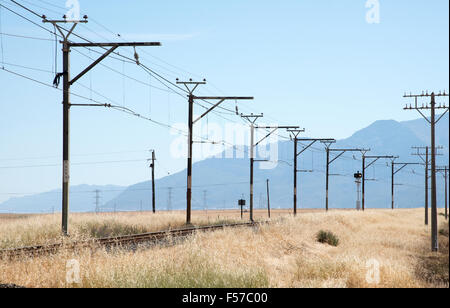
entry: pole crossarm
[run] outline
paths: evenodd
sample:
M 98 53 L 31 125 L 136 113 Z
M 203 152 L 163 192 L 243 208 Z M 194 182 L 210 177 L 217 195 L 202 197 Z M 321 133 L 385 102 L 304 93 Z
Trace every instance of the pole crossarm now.
M 367 149 L 329 149 L 330 152 L 340 152 L 336 157 L 329 162 L 329 166 L 330 165 L 339 158 L 347 152 L 359 152 L 363 153 L 371 150 Z
M 375 159 L 372 162 L 365 166 L 364 165 L 364 170 L 371 166 L 377 161 L 381 159 L 391 159 L 398 158 L 398 156 L 365 156 L 365 159 Z
M 341 151 L 335 158 L 330 161 L 329 162 L 328 164 L 330 165 L 339 158 L 347 152 L 345 151 Z
M 255 126 L 256 129 L 273 129 L 269 133 L 255 144 L 255 148 L 257 146 L 263 141 L 268 138 L 278 130 L 281 129 L 296 129 L 300 127 L 296 126 Z
M 216 108 L 225 101 L 228 100 L 236 100 L 234 101 L 241 100 L 252 100 L 255 98 L 253 97 L 205 97 L 200 97 L 194 96 L 194 99 L 205 100 L 219 100 L 218 102 L 205 112 L 199 117 L 195 120 L 193 121 L 193 125 L 194 124 L 204 117 Z
M 241 114 L 240 116 L 248 121 L 249 123 L 254 124 L 255 124 L 258 119 L 264 117 L 263 113 L 256 115 L 252 113 L 253 114 L 247 115 Z
M 396 170 L 394 169 L 394 174 L 393 172 L 394 176 L 396 174 L 406 167 L 410 165 L 424 165 L 421 163 L 396 163 L 394 162 L 392 163 L 394 167 L 395 168 L 395 166 L 401 166 L 400 168 Z
M 110 104 L 104 103 L 106 104 L 70 104 L 71 108 L 72 106 L 79 107 L 103 107 L 108 108 L 115 107 L 111 104 Z
M 323 143 L 327 143 L 329 142 L 333 143 L 337 140 L 328 138 L 326 139 L 310 138 L 297 138 L 297 140 L 301 142 L 304 141 L 319 141 Z
M 449 93 L 448 95 L 445 91 L 443 93 L 439 92 L 440 93 L 434 93 L 422 92 L 424 93 L 418 95 L 412 94 L 406 94 L 402 97 L 407 98 L 414 98 L 415 102 L 414 105 L 407 105 L 402 109 L 407 110 L 415 110 L 419 112 L 422 116 L 428 123 L 433 125 L 439 122 L 442 118 L 449 110 L 449 106 L 443 105 L 441 104 L 437 107 L 435 102 L 432 103 L 433 107 L 427 104 L 422 104 L 420 107 L 418 104 L 418 98 L 431 97 L 434 99 L 436 97 L 449 97 Z M 425 110 L 439 110 L 437 109 L 444 110 L 445 110 L 438 119 L 432 122 L 429 118 L 424 115 L 422 111 Z
M 205 100 L 252 100 L 255 98 L 253 97 L 214 97 L 204 96 L 200 97 L 198 96 L 194 96 L 194 99 Z
M 225 99 L 223 99 L 221 100 L 210 108 L 199 117 L 195 120 L 193 122 L 194 124 L 204 117 L 217 107 L 225 101 Z
M 300 133 L 305 132 L 305 129 L 289 129 L 287 130 L 291 135 L 292 133 L 291 137 L 292 139 L 292 135 L 295 139 L 296 138 L 298 137 Z
M 268 138 L 278 130 L 278 128 L 274 128 L 273 130 L 272 128 L 272 132 L 271 130 L 267 135 L 257 142 L 256 142 L 254 146 L 255 146 L 255 147 L 259 145 L 260 143 Z
M 113 43 L 70 43 L 66 44 L 70 47 L 112 47 L 108 50 L 95 61 L 79 74 L 70 81 L 69 84 L 72 85 L 84 75 L 89 71 L 112 53 L 119 47 L 132 46 L 132 47 L 143 46 L 161 46 L 161 42 L 135 42 Z
M 402 97 L 407 98 L 414 98 L 427 97 L 431 97 L 433 94 L 436 97 L 447 97 L 450 95 L 444 91 L 442 94 L 442 92 L 436 93 L 432 93 L 424 92 L 421 94 L 406 94 Z
M 43 17 L 43 22 L 46 23 L 71 23 L 75 24 L 82 23 L 88 23 L 87 18 L 84 20 L 66 20 L 68 19 L 60 20 L 47 20 L 45 16 L 41 16 Z
M 298 126 L 255 126 L 255 128 L 260 129 L 287 129 L 289 131 L 291 129 L 296 129 L 300 127 Z
M 307 150 L 317 142 L 326 143 L 334 143 L 335 141 L 335 139 L 325 138 L 294 138 L 298 141 L 296 142 L 311 142 L 306 146 L 298 153 L 297 152 L 297 156 L 299 156 Z
M 69 47 L 121 47 L 134 47 L 155 46 L 162 46 L 161 42 L 126 42 L 116 43 L 112 42 L 100 43 L 92 43 L 88 42 L 84 43 L 76 43 L 70 42 L 68 43 Z
M 102 55 L 90 65 L 75 77 L 70 81 L 69 82 L 70 85 L 72 85 L 83 76 L 98 64 L 104 59 L 107 57 L 119 47 L 117 46 L 115 46 L 111 48 L 106 52 Z
M 73 32 L 78 23 L 86 23 L 89 21 L 85 20 L 76 21 L 64 20 L 47 20 L 44 15 L 43 22 L 44 23 L 50 23 L 54 25 L 56 29 L 60 32 L 61 36 L 64 38 L 64 42 L 66 42 L 68 38 Z M 69 31 L 59 26 L 60 23 L 71 23 L 72 25 Z M 66 34 L 61 30 L 66 30 L 67 32 L 67 34 Z
M 412 147 L 412 149 L 418 150 L 416 151 L 418 152 L 410 154 L 413 156 L 418 156 L 426 165 L 426 159 L 423 157 L 427 155 L 427 153 L 424 153 L 420 151 L 423 150 L 430 150 L 430 147 L 421 146 L 419 147 Z M 443 154 L 442 153 L 438 153 L 436 152 L 445 148 L 442 146 L 436 146 L 435 149 L 435 156 L 443 156 Z M 430 163 L 427 164 L 430 165 Z
M 188 81 L 179 81 L 178 77 L 176 80 L 176 84 L 181 84 L 185 86 L 189 94 L 192 95 L 196 89 L 199 85 L 205 85 L 206 83 L 206 79 L 203 79 L 203 81 L 192 81 L 192 79 L 191 79 Z M 191 85 L 195 86 L 193 88 L 189 88 L 189 86 L 193 86 Z

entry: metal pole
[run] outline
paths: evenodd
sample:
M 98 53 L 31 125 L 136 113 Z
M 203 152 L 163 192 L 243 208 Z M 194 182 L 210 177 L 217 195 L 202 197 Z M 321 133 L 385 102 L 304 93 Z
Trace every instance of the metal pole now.
M 250 221 L 253 222 L 253 182 L 254 164 L 254 132 L 255 128 L 253 124 L 251 126 L 250 151 Z
M 429 214 L 428 203 L 429 199 L 428 195 L 429 191 L 428 185 L 429 181 L 428 182 L 429 158 L 429 148 L 427 145 L 426 149 L 425 176 L 425 225 L 428 225 L 429 223 Z
M 95 190 L 95 202 L 96 206 L 95 208 L 95 212 L 97 215 L 100 211 L 100 190 Z
M 191 207 L 192 185 L 192 157 L 193 135 L 193 111 L 194 97 L 191 93 L 189 96 L 189 116 L 188 123 L 189 127 L 188 142 L 188 156 L 187 165 L 188 163 L 187 170 L 187 208 L 186 213 L 187 217 L 186 222 L 187 225 L 191 224 Z
M 68 236 L 68 223 L 69 201 L 70 168 L 70 158 L 69 153 L 70 141 L 69 136 L 70 138 L 70 47 L 66 38 L 63 44 L 63 180 L 62 203 L 62 231 L 63 235 Z
M 394 171 L 395 173 L 394 167 L 395 169 L 395 164 L 396 163 L 392 162 L 392 169 L 391 186 L 391 202 L 392 210 L 394 210 L 394 180 L 395 175 L 393 174 L 395 174 Z
M 152 154 L 152 209 L 153 213 L 156 213 L 155 198 L 155 152 L 153 149 Z
M 206 201 L 207 190 L 205 190 L 203 191 L 204 199 L 204 208 L 206 215 L 207 213 L 207 199 Z
M 172 189 L 174 188 L 170 187 L 169 186 L 168 193 L 168 197 L 167 210 L 169 213 L 172 209 L 171 205 L 172 199 Z
M 270 202 L 269 186 L 269 179 L 267 179 L 267 203 L 268 213 L 268 217 L 271 218 Z
M 363 155 L 362 160 L 362 210 L 365 211 L 365 155 Z
M 326 211 L 330 210 L 329 209 L 329 173 L 329 162 L 330 150 L 328 147 L 326 150 L 326 157 L 327 161 L 326 168 Z
M 296 138 L 294 138 L 294 216 L 298 215 L 297 214 L 297 149 L 298 139 Z
M 357 211 L 360 211 L 361 207 L 361 199 L 360 201 L 361 195 L 361 179 L 356 179 L 357 189 L 357 203 L 356 207 Z
M 433 92 L 431 95 L 431 187 L 431 212 L 432 218 L 431 216 L 432 239 L 432 251 L 437 253 L 439 246 L 438 242 L 437 209 L 437 199 L 436 176 L 436 158 L 435 135 L 435 126 L 436 122 L 435 115 L 435 95 Z
M 447 183 L 447 175 L 448 169 L 449 168 L 445 167 L 445 197 L 444 195 L 445 199 L 445 219 L 448 220 L 448 201 L 447 196 L 448 198 Z

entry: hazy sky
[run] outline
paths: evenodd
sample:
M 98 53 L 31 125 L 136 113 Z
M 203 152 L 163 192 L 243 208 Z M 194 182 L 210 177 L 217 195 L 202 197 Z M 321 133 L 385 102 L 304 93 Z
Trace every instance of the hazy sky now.
M 197 1 L 132 1 L 80 0 L 81 15 L 89 14 L 89 24 L 76 27 L 75 33 L 94 41 L 161 41 L 163 46 L 138 49 L 141 62 L 168 79 L 207 78 L 208 84 L 199 88 L 199 94 L 255 96 L 255 101 L 239 104 L 241 112 L 265 113 L 267 123 L 296 124 L 306 128 L 308 136 L 343 138 L 379 119 L 407 120 L 419 117 L 417 113 L 402 111 L 404 91 L 445 90 L 449 83 L 449 2 L 445 0 L 380 0 L 380 24 L 368 24 L 366 18 L 366 0 L 285 0 L 277 2 L 257 0 Z M 60 187 L 61 177 L 62 117 L 61 92 L 0 70 L 0 202 L 17 194 L 39 192 Z M 150 173 L 146 160 L 150 155 L 148 149 L 156 149 L 158 161 L 157 177 L 185 168 L 185 159 L 172 157 L 171 148 L 179 136 L 168 129 L 116 111 L 99 108 L 74 108 L 71 113 L 72 184 L 112 184 L 127 185 L 149 179 Z M 152 119 L 173 125 L 185 123 L 187 118 L 187 104 L 185 98 L 173 93 L 134 64 L 125 63 L 116 56 L 102 62 L 110 68 L 98 66 L 71 89 L 74 93 L 103 102 L 112 102 L 126 106 Z M 49 84 L 53 81 L 55 66 L 55 43 L 50 33 L 1 8 L 1 66 Z M 60 18 L 66 12 L 64 0 L 30 0 L 19 2 L 50 18 Z M 87 57 L 99 57 L 94 51 L 80 49 L 71 53 L 72 76 L 91 62 Z M 240 119 L 220 109 L 224 113 L 210 115 L 201 125 L 223 128 L 228 119 L 242 124 Z M 52 30 L 37 17 L 6 0 L 0 0 L 1 4 Z M 61 47 L 57 46 L 57 72 L 61 71 Z M 121 48 L 120 53 L 133 57 L 132 48 Z M 72 96 L 72 103 L 88 103 L 84 99 Z M 235 110 L 235 102 L 228 102 L 224 107 Z M 16 65 L 34 68 L 40 71 L 23 68 Z M 196 105 L 196 114 L 203 111 Z M 135 79 L 125 78 L 122 73 Z

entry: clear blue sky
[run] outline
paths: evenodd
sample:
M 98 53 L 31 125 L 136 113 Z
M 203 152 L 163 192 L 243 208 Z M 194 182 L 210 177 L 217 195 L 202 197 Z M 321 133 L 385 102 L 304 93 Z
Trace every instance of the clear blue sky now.
M 269 123 L 296 124 L 306 128 L 309 136 L 343 138 L 379 119 L 404 120 L 418 118 L 416 113 L 402 111 L 404 91 L 448 90 L 449 78 L 449 2 L 445 0 L 380 0 L 380 24 L 367 24 L 365 0 L 284 0 L 279 2 L 258 0 L 198 1 L 94 1 L 80 0 L 81 14 L 89 14 L 90 24 L 77 26 L 76 33 L 95 41 L 117 40 L 110 31 L 120 34 L 124 40 L 138 41 L 157 40 L 163 42 L 163 47 L 149 47 L 138 51 L 142 62 L 172 81 L 176 78 L 208 78 L 209 84 L 200 89 L 199 93 L 211 95 L 252 95 L 256 100 L 241 106 L 241 112 L 264 112 Z M 0 71 L 0 202 L 10 197 L 9 193 L 33 193 L 60 187 L 61 177 L 62 117 L 61 92 Z M 115 111 L 98 108 L 73 108 L 71 141 L 72 163 L 72 184 L 112 184 L 127 185 L 149 179 L 150 172 L 145 159 L 149 157 L 148 149 L 156 149 L 159 162 L 157 177 L 185 168 L 185 160 L 170 158 L 170 144 L 179 136 L 170 134 L 169 130 Z M 80 80 L 82 84 L 117 102 L 159 121 L 172 124 L 186 122 L 187 105 L 184 98 L 140 84 L 100 66 Z M 1 8 L 2 47 L 1 61 L 6 68 L 48 83 L 52 83 L 54 66 L 54 42 L 13 37 L 9 34 L 51 39 L 51 34 Z M 65 0 L 18 0 L 41 14 L 60 18 L 64 12 Z M 160 87 L 159 83 L 135 65 L 109 58 L 104 64 L 144 82 Z M 82 55 L 72 51 L 72 74 L 81 71 L 90 61 Z M 76 84 L 74 92 L 103 102 L 107 100 Z M 5 5 L 41 24 L 39 19 L 6 0 L 0 0 Z M 225 120 L 212 114 L 207 120 L 224 126 Z M 11 64 L 40 68 L 43 72 L 16 67 Z M 61 68 L 61 53 L 58 45 L 58 72 Z M 121 53 L 132 56 L 133 51 L 126 47 Z M 87 103 L 82 99 L 73 97 L 72 103 Z M 224 106 L 234 109 L 234 101 Z M 226 116 L 240 123 L 235 116 Z M 90 51 L 80 50 L 88 56 Z

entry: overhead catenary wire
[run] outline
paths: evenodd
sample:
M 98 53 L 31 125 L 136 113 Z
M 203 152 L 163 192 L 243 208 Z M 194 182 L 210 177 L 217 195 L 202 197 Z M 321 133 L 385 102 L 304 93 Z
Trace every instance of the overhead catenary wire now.
M 153 123 L 163 127 L 169 128 L 185 136 L 189 134 L 185 131 L 177 128 L 169 124 L 164 123 L 144 116 L 130 109 L 123 106 L 117 105 L 113 105 L 109 103 L 105 103 L 94 99 L 89 98 L 85 96 L 77 94 L 71 91 L 71 95 L 93 102 L 97 106 L 102 106 L 106 107 L 123 112 L 142 119 Z M 62 89 L 56 88 L 52 85 L 46 83 L 25 75 L 18 73 L 6 68 L 1 69 L 12 74 L 28 80 L 57 90 L 62 91 Z M 223 140 L 219 141 L 212 141 L 215 143 L 229 144 L 230 146 L 231 144 Z M 199 135 L 194 137 L 204 140 L 207 139 Z M 240 150 L 237 146 L 231 145 L 234 149 Z M 76 105 L 75 103 L 71 105 Z M 246 150 L 243 151 L 246 152 Z
M 193 185 L 192 187 L 196 189 L 208 187 L 227 186 L 241 185 L 248 184 L 248 182 L 243 181 L 237 182 L 215 183 L 207 184 Z M 112 189 L 102 189 L 102 192 L 121 192 L 126 191 L 130 192 L 143 191 L 150 191 L 151 187 L 147 188 L 134 188 Z M 29 195 L 38 194 L 35 192 L 7 192 L 3 193 L 0 193 L 0 195 Z M 187 185 L 181 185 L 179 186 L 158 186 L 158 189 L 185 189 Z M 92 190 L 87 190 L 83 191 L 72 191 L 71 194 L 86 193 L 92 193 Z M 59 191 L 49 191 L 42 194 L 59 194 Z M 255 183 L 265 183 L 265 181 L 255 181 Z
M 49 41 L 53 42 L 54 40 L 54 39 L 39 37 L 23 35 L 19 34 L 9 33 L 1 32 L 0 30 L 0 35 L 11 37 L 22 38 L 36 40 L 45 41 Z M 1 11 L 1 6 L 0 9 Z
M 3 66 L 4 60 L 4 50 L 3 35 L 2 20 L 2 8 L 0 5 L 0 48 L 2 64 Z
M 156 79 L 163 84 L 167 83 L 176 88 L 186 93 L 187 91 L 169 80 L 153 70 L 149 68 L 141 63 L 138 64 L 148 72 L 152 73 L 159 78 Z M 8 10 L 22 18 L 28 21 L 42 29 L 48 32 L 52 33 L 56 36 L 61 37 L 61 35 L 42 26 L 33 21 L 19 13 L 16 12 L 9 8 Z M 131 63 L 135 63 L 135 60 L 129 57 L 127 57 L 117 52 L 112 53 L 127 60 Z M 92 43 L 88 40 L 75 33 L 71 33 L 75 36 L 87 42 Z M 68 32 L 70 31 L 61 26 L 61 30 Z M 181 94 L 176 91 L 169 87 L 172 91 L 180 95 Z M 195 103 L 199 105 L 205 109 L 208 109 L 197 102 Z M 37 16 L 42 16 L 37 13 L 33 12 L 33 14 Z M 224 107 L 218 106 L 219 109 L 224 109 Z M 214 103 L 204 101 L 211 105 Z M 232 112 L 230 109 L 226 111 Z M 107 48 L 101 47 L 105 50 Z M 217 114 L 217 111 L 213 112 Z M 32 10 L 26 9 L 30 11 Z M 85 47 L 88 49 L 90 48 Z
M 134 111 L 133 113 L 135 113 Z M 91 99 L 92 101 L 92 98 Z M 169 120 L 169 122 L 170 122 L 170 121 Z
M 14 13 L 31 22 L 37 26 L 44 29 L 50 33 L 52 33 L 56 38 L 58 35 L 57 33 L 39 25 L 28 19 L 20 14 L 15 13 L 17 12 L 11 11 Z M 134 63 L 133 59 L 129 58 L 117 53 L 117 57 L 122 57 L 121 61 L 125 61 L 124 58 L 128 59 L 128 63 Z M 158 74 L 161 79 L 157 81 L 161 81 L 168 83 L 172 86 L 176 86 L 166 78 L 165 78 L 159 74 Z M 152 76 L 149 78 L 157 78 L 151 74 L 156 72 L 152 71 L 154 70 L 150 70 L 149 73 Z M 34 15 L 42 17 L 38 14 L 34 13 L 29 10 L 26 10 L 34 14 Z M 288 139 L 287 137 L 283 136 L 280 135 L 279 137 L 284 139 Z M 318 152 L 323 152 L 323 150 L 319 149 L 314 149 Z M 84 40 L 89 41 L 80 36 L 76 34 L 76 36 L 83 39 Z M 173 93 L 173 89 L 166 85 L 168 89 L 169 87 Z M 169 126 L 165 125 L 167 127 L 173 128 L 169 124 Z M 234 111 L 228 109 L 227 111 L 232 112 Z M 137 113 L 133 111 L 133 114 L 136 115 Z M 42 84 L 49 86 L 47 84 L 43 83 Z M 183 89 L 179 89 L 181 92 L 181 90 L 186 91 Z M 144 69 L 147 67 L 143 65 Z M 89 47 L 88 50 L 92 50 Z M 30 78 L 26 78 L 30 80 L 32 79 Z M 149 87 L 152 87 L 151 83 Z M 176 93 L 182 95 L 184 95 L 180 93 Z M 92 101 L 93 101 L 91 97 L 90 99 Z M 83 98 L 82 96 L 79 97 Z M 3 4 L 2 7 L 4 7 Z M 15 2 L 17 1 L 12 1 Z M 24 77 L 26 76 L 21 76 Z M 38 80 L 33 80 L 36 81 Z
M 111 106 L 111 108 L 116 110 L 121 111 L 140 118 L 151 122 L 160 126 L 172 129 L 185 136 L 187 136 L 187 132 L 174 127 L 168 124 L 157 121 L 141 115 L 132 110 L 127 108 L 123 108 L 122 106 Z M 54 89 L 53 85 L 48 84 L 43 82 L 24 75 L 10 70 L 5 68 L 1 69 L 5 71 L 18 76 L 40 84 Z M 87 97 L 71 92 L 72 95 L 94 102 L 101 105 L 106 105 L 106 104 L 96 100 L 91 99 Z M 242 151 L 247 154 L 247 150 L 243 150 L 236 146 L 222 140 L 223 141 L 216 141 L 216 143 L 222 143 L 231 145 L 233 149 Z M 204 140 L 207 138 L 199 136 L 195 136 Z M 373 164 L 378 165 L 385 166 L 384 164 Z M 61 91 L 61 89 L 57 89 Z

